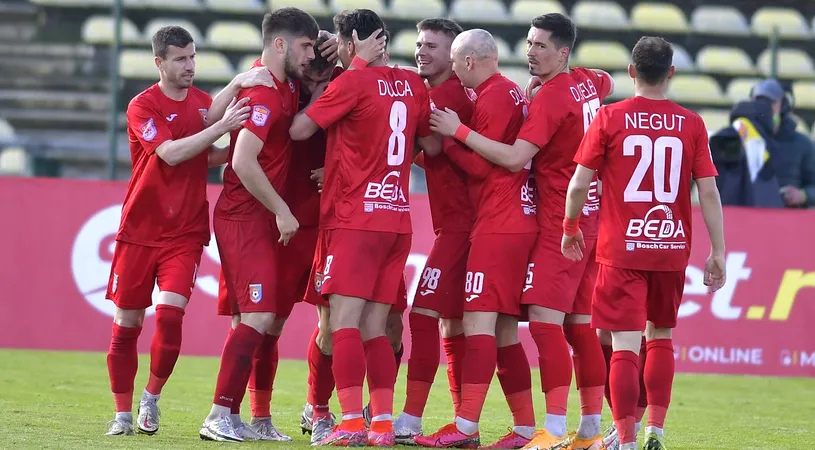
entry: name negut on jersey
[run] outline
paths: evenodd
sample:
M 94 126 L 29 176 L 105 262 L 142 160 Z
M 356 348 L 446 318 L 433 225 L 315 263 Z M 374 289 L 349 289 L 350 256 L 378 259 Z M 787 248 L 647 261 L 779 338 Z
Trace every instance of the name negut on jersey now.
M 379 96 L 396 97 L 414 96 L 409 83 L 407 80 L 396 80 L 392 83 L 385 80 L 377 80 L 378 84 Z
M 683 123 L 686 118 L 682 115 L 674 114 L 652 114 L 644 112 L 638 112 L 634 113 L 625 113 L 625 124 L 626 130 L 632 129 L 662 131 L 660 130 L 681 132 L 683 127 Z

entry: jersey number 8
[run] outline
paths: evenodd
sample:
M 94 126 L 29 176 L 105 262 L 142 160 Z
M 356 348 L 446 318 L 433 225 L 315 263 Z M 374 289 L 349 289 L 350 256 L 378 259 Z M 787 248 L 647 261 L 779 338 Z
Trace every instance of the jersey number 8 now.
M 400 101 L 395 101 L 392 105 L 390 112 L 389 123 L 391 129 L 391 133 L 388 140 L 388 166 L 401 166 L 405 159 L 406 141 L 406 137 L 404 133 L 407 123 L 407 108 L 404 102 Z

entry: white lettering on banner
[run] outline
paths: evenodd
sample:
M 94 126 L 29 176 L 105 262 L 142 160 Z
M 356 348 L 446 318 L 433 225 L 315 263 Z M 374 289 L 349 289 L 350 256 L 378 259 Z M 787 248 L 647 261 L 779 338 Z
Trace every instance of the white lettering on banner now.
M 788 367 L 792 366 L 805 367 L 815 367 L 815 352 L 795 351 L 785 350 L 781 350 L 781 364 Z
M 745 266 L 747 256 L 746 252 L 730 252 L 726 256 L 727 283 L 713 295 L 711 303 L 711 312 L 714 317 L 723 320 L 734 320 L 742 317 L 742 308 L 732 305 L 736 288 L 740 280 L 749 280 L 752 270 Z M 689 265 L 686 270 L 686 282 L 683 296 L 694 295 L 707 295 L 707 288 L 704 284 L 704 269 Z M 702 310 L 702 306 L 696 301 L 684 298 L 678 313 L 678 318 L 685 318 L 693 316 Z
M 815 352 L 810 353 L 802 352 L 801 353 L 800 359 L 801 363 L 801 366 L 810 366 L 815 367 Z
M 726 365 L 741 364 L 758 366 L 763 365 L 763 349 L 759 348 L 714 347 L 704 346 L 691 346 L 686 348 L 682 348 L 677 352 L 675 352 L 675 359 L 686 360 L 693 363 L 708 363 Z

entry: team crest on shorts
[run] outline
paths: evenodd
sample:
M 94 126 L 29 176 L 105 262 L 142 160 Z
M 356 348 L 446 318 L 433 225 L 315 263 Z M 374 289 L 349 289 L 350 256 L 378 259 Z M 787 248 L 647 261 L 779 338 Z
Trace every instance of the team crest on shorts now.
M 142 136 L 145 141 L 151 141 L 155 138 L 157 134 L 157 130 L 155 126 L 154 122 L 151 117 L 148 121 L 141 125 L 140 130 Z
M 317 293 L 321 293 L 321 291 L 323 280 L 323 276 L 322 272 L 315 272 L 315 277 L 314 286 L 315 290 Z
M 270 110 L 266 107 L 261 105 L 257 105 L 253 107 L 251 119 L 253 123 L 257 126 L 261 127 L 265 125 L 268 119 L 270 114 Z
M 249 284 L 249 290 L 250 298 L 253 303 L 259 303 L 262 299 L 262 284 Z

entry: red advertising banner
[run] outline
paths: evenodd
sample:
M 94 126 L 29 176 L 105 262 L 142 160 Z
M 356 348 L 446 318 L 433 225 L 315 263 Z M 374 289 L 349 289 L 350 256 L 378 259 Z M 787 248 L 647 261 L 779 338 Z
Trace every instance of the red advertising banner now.
M 682 372 L 801 376 L 815 376 L 815 328 L 808 326 L 815 317 L 815 235 L 811 230 L 815 211 L 755 210 L 734 208 L 725 210 L 728 284 L 714 295 L 708 295 L 702 281 L 708 244 L 701 214 L 694 215 L 694 246 L 675 338 L 677 369 Z M 125 188 L 125 183 L 58 179 L 0 178 L 0 264 L 0 302 L 5 313 L 0 316 L 0 347 L 104 351 L 108 346 L 114 304 L 104 299 Z M 219 356 L 230 319 L 215 315 L 219 258 L 213 235 L 211 245 L 205 249 L 195 289 L 184 322 L 183 354 Z M 411 300 L 434 237 L 426 196 L 411 196 L 414 227 L 413 247 L 406 270 Z M 281 357 L 304 359 L 308 340 L 317 319 L 312 306 L 302 303 L 295 308 L 280 343 Z M 149 309 L 139 349 L 147 353 L 154 324 Z M 531 363 L 537 365 L 537 352 L 526 330 L 520 332 Z M 211 206 L 219 194 L 220 186 L 209 187 Z M 409 330 L 405 328 L 404 341 L 409 352 Z

